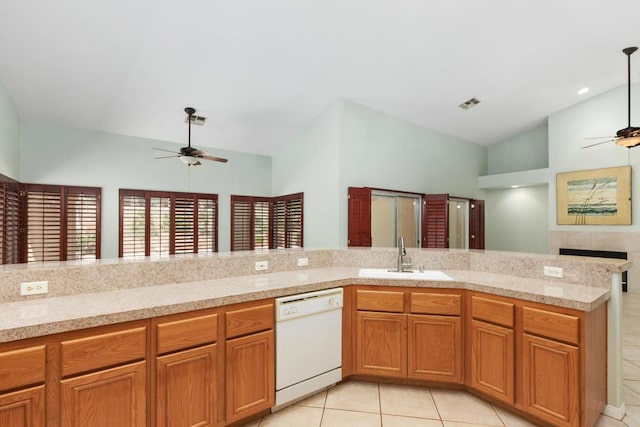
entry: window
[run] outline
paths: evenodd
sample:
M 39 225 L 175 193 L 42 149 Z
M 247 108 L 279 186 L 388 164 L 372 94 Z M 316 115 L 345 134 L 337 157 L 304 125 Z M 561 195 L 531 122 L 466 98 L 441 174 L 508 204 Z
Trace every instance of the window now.
M 100 257 L 100 200 L 101 192 L 100 188 L 44 185 L 34 184 L 23 184 L 23 199 L 26 240 L 26 249 L 25 260 L 30 263 L 37 262 L 88 259 L 96 259 Z
M 218 196 L 214 194 L 145 191 L 120 189 L 120 223 L 119 256 L 126 258 L 139 258 L 152 255 L 157 256 L 186 253 L 209 253 L 217 251 L 217 206 Z
M 285 196 L 273 197 L 231 196 L 231 251 L 258 249 L 263 248 L 301 248 L 303 244 L 303 193 L 298 193 Z

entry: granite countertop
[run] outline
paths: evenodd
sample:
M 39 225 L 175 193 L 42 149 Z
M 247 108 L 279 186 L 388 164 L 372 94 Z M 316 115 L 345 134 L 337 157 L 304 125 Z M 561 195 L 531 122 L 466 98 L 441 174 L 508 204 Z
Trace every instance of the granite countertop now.
M 35 299 L 0 304 L 0 342 L 5 342 L 74 330 L 236 303 L 355 284 L 468 289 L 586 311 L 591 311 L 609 299 L 610 289 L 550 280 L 530 279 L 500 274 L 474 271 L 448 270 L 444 271 L 453 281 L 424 281 L 412 279 L 375 279 L 358 277 L 359 268 L 350 267 L 327 267 L 193 282 L 143 287 L 138 288 Z

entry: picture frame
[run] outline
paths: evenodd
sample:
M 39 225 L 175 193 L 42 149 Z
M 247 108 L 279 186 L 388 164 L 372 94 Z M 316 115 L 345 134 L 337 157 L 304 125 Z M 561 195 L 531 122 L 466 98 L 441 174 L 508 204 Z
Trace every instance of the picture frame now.
M 617 167 L 560 173 L 556 174 L 557 225 L 631 225 L 632 221 L 631 210 L 631 166 Z

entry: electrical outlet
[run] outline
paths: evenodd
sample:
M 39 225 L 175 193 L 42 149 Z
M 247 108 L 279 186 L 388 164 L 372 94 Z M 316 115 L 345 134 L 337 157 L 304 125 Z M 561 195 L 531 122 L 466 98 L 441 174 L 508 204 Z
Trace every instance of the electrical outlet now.
M 36 282 L 25 282 L 21 283 L 21 296 L 41 294 L 45 294 L 48 293 L 48 281 L 40 281 Z
M 547 276 L 557 278 L 563 278 L 563 269 L 558 267 L 554 267 L 546 266 L 544 268 L 544 275 Z
M 268 261 L 258 261 L 260 262 L 255 262 L 255 271 L 261 271 L 268 270 Z
M 305 258 L 298 258 L 297 261 L 297 266 L 307 266 L 309 262 L 307 257 L 303 257 Z

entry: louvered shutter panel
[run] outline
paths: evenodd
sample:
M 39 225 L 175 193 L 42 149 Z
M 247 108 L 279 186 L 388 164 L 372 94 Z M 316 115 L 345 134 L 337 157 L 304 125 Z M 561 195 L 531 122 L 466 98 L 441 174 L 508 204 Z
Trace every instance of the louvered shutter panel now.
M 212 253 L 217 251 L 216 233 L 217 225 L 217 198 L 204 198 L 200 195 L 197 199 L 198 208 L 197 211 L 197 253 Z
M 60 187 L 29 185 L 26 190 L 27 228 L 27 262 L 61 261 L 63 254 L 61 250 L 62 234 L 62 229 L 61 225 L 63 208 Z
M 231 250 L 234 251 L 249 250 L 253 249 L 251 244 L 252 240 L 252 207 L 253 203 L 251 197 L 235 196 L 231 196 Z
M 269 200 L 258 200 L 253 202 L 253 230 L 254 238 L 253 236 L 254 249 L 267 249 L 270 247 L 269 238 Z
M 146 222 L 146 200 L 144 192 L 120 190 L 120 245 L 119 256 L 125 258 L 131 259 L 138 258 L 144 258 L 146 254 L 146 239 L 147 233 L 145 224 Z
M 372 246 L 371 229 L 371 188 L 364 188 L 348 187 L 348 246 L 359 247 L 357 246 L 368 247 Z
M 172 241 L 171 236 L 171 224 L 172 220 L 171 209 L 171 198 L 167 195 L 161 195 L 151 194 L 148 199 L 149 206 L 148 211 L 149 247 L 148 254 L 154 256 L 162 256 L 170 254 Z
M 194 208 L 195 202 L 193 196 L 176 196 L 174 198 L 174 213 L 173 217 L 175 222 L 174 246 L 175 248 L 173 253 L 178 254 L 191 253 L 195 253 L 195 215 Z
M 469 200 L 469 249 L 485 249 L 485 217 L 484 200 Z
M 0 182 L 0 264 L 14 264 L 20 262 L 21 247 L 20 230 L 21 223 L 20 192 L 20 184 L 12 181 L 10 182 Z
M 92 188 L 67 187 L 65 190 L 66 196 L 66 208 L 67 260 L 86 259 L 96 259 L 100 257 L 100 249 L 99 245 L 100 239 L 100 189 Z
M 272 249 L 282 249 L 286 248 L 286 222 L 287 202 L 284 200 L 274 200 L 271 207 L 272 223 Z
M 287 239 L 287 248 L 303 248 L 303 205 L 302 194 L 296 195 L 291 199 L 287 201 L 286 227 Z
M 424 247 L 431 248 L 448 248 L 448 194 L 430 194 L 425 196 L 424 210 L 423 235 Z

